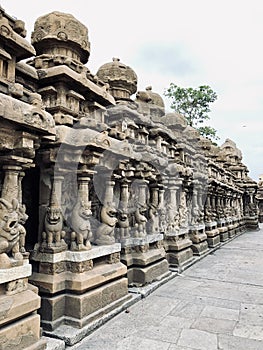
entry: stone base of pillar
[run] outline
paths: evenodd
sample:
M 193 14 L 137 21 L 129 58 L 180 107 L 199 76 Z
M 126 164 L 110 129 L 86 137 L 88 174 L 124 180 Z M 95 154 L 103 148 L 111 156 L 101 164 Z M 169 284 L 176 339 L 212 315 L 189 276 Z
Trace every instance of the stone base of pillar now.
M 127 276 L 129 281 L 129 285 L 133 286 L 137 286 L 137 287 L 146 285 L 151 283 L 160 279 L 161 276 L 166 276 L 167 272 L 169 271 L 169 267 L 168 262 L 164 259 L 162 260 L 153 264 L 155 265 L 150 265 L 146 267 L 133 267 L 129 268 Z
M 164 245 L 165 247 L 167 259 L 171 267 L 183 268 L 189 264 L 193 261 L 193 252 L 191 248 L 193 242 L 189 238 L 188 233 L 188 229 L 182 230 L 176 233 L 170 233 L 165 235 Z
M 191 247 L 193 251 L 193 255 L 195 255 L 200 256 L 204 254 L 208 251 L 208 247 L 207 236 L 205 232 L 205 225 L 197 225 L 195 226 L 190 226 L 189 229 L 189 236 L 192 242 L 192 246 Z
M 181 251 L 177 252 L 176 251 L 172 252 L 171 251 L 167 253 L 167 258 L 170 266 L 173 267 L 177 267 L 178 269 L 182 269 L 188 265 L 194 260 L 192 248 L 188 248 Z
M 233 238 L 236 234 L 236 226 L 234 224 L 230 224 L 229 226 L 228 224 L 228 236 L 229 238 Z
M 207 239 L 208 247 L 211 248 L 215 248 L 219 246 L 220 246 L 220 235 L 216 235 L 212 237 L 210 236 L 209 235 Z
M 105 285 L 80 295 L 76 294 L 70 294 L 64 293 L 64 294 L 52 297 L 48 297 L 42 296 L 42 306 L 40 311 L 41 313 L 42 324 L 45 334 L 51 334 L 46 332 L 54 331 L 56 335 L 56 329 L 61 325 L 66 324 L 76 328 L 82 328 L 98 319 L 118 307 L 129 299 L 131 295 L 127 295 L 127 278 L 123 278 L 116 281 L 110 282 Z
M 225 242 L 229 240 L 227 239 L 231 238 L 229 236 L 228 229 L 227 227 L 225 228 L 219 229 L 220 231 L 220 240 L 221 242 Z
M 40 308 L 40 299 L 37 288 L 29 284 L 28 283 L 28 277 L 31 273 L 31 266 L 26 259 L 23 265 L 5 269 L 0 269 L 0 340 L 1 338 L 0 349 L 7 350 L 42 350 L 46 349 L 46 341 L 41 338 L 40 320 L 40 316 L 36 314 L 36 310 Z
M 152 235 L 147 235 L 142 238 L 129 238 L 122 241 L 121 261 L 127 266 L 128 272 L 127 271 L 128 281 L 129 285 L 139 287 L 153 282 L 160 279 L 161 277 L 166 275 L 169 271 L 169 265 L 166 259 L 166 255 L 165 250 L 163 247 L 163 234 L 154 234 Z
M 92 246 L 91 250 L 78 252 L 66 251 L 55 254 L 37 252 L 32 255 L 32 259 L 36 272 L 33 273 L 30 279 L 32 283 L 38 287 L 42 302 L 40 310 L 42 325 L 44 334 L 65 340 L 57 334 L 57 329 L 64 325 L 74 328 L 80 329 L 97 320 L 101 317 L 124 304 L 131 297 L 128 293 L 128 281 L 126 277 L 127 269 L 125 265 L 120 262 L 120 251 L 121 247 L 119 243 L 108 246 Z M 81 340 L 79 337 L 77 341 Z
M 258 218 L 257 216 L 250 216 L 252 217 L 247 216 L 244 218 L 246 229 L 249 230 L 257 230 L 259 229 L 259 225 Z
M 224 219 L 220 219 L 217 223 L 218 231 L 219 229 L 220 240 L 221 242 L 225 242 L 229 239 L 228 232 L 228 222 Z
M 0 345 L 0 349 L 7 350 L 46 350 L 46 341 L 40 338 L 40 316 L 35 314 L 24 318 L 21 320 L 15 322 L 8 326 L 1 327 L 0 334 L 1 343 Z
M 220 235 L 219 230 L 217 227 L 217 222 L 213 221 L 215 222 L 207 222 L 205 225 L 205 232 L 207 236 L 208 247 L 210 248 L 214 248 L 220 245 Z

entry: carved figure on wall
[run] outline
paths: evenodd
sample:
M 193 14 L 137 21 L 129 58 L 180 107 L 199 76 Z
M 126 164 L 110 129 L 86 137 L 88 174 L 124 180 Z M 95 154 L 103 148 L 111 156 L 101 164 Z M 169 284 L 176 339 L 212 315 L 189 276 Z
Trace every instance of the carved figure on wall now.
M 119 209 L 118 214 L 118 230 L 119 238 L 122 239 L 127 238 L 130 236 L 129 229 L 130 226 L 128 213 L 127 209 L 123 208 L 125 209 Z
M 181 195 L 179 207 L 179 218 L 180 226 L 182 227 L 186 227 L 188 225 L 187 211 L 186 198 L 184 190 L 183 192 L 182 190 Z
M 91 241 L 93 236 L 90 223 L 90 218 L 92 214 L 91 207 L 91 201 L 87 202 L 78 200 L 75 206 L 74 206 L 71 218 L 71 225 L 73 230 L 74 230 L 71 234 L 71 243 L 70 250 L 87 250 L 91 249 Z
M 23 205 L 20 205 L 18 209 L 19 220 L 18 224 L 19 234 L 19 249 L 21 254 L 23 254 L 23 256 L 27 256 L 30 254 L 26 252 L 25 247 L 26 230 L 24 226 L 23 226 L 27 220 L 28 219 L 28 215 L 26 213 L 26 207 L 23 203 Z
M 63 219 L 62 212 L 60 208 L 55 206 L 51 206 L 47 208 L 44 223 L 44 230 L 42 234 L 42 241 L 41 248 L 55 250 L 63 250 L 67 249 L 67 245 L 64 240 L 65 235 L 65 231 L 63 231 Z
M 170 233 L 174 233 L 178 231 L 179 229 L 179 213 L 174 206 L 175 205 L 169 204 L 167 206 L 167 218 L 166 216 L 167 222 L 167 231 Z
M 217 218 L 218 220 L 223 219 L 224 219 L 224 211 L 222 206 L 220 205 L 218 205 L 217 208 Z
M 206 205 L 205 208 L 205 222 L 211 222 L 212 220 L 212 207 L 211 209 L 210 205 Z
M 114 204 L 107 202 L 102 207 L 100 215 L 101 223 L 97 230 L 95 243 L 98 245 L 109 245 L 115 243 L 115 239 L 114 235 L 116 223 L 118 222 L 118 220 L 116 216 L 117 212 Z
M 163 206 L 163 208 L 159 208 L 159 224 L 160 232 L 162 233 L 166 233 L 167 227 L 167 225 L 166 210 Z
M 23 256 L 19 250 L 19 243 L 20 235 L 19 224 L 18 203 L 17 199 L 14 199 L 10 202 L 0 197 L 0 268 L 6 268 L 11 266 L 10 257 L 18 261 L 23 261 Z
M 149 219 L 148 223 L 149 233 L 151 234 L 155 234 L 159 233 L 159 215 L 157 207 L 153 204 L 152 203 L 149 207 Z
M 195 225 L 199 223 L 200 221 L 200 212 L 199 207 L 200 206 L 196 205 L 192 208 L 190 219 L 190 221 L 191 225 Z
M 142 237 L 146 236 L 147 232 L 146 231 L 146 227 L 147 219 L 145 215 L 146 213 L 147 207 L 143 204 L 138 203 L 136 206 L 135 215 L 134 213 L 135 221 L 135 234 L 134 232 L 135 237 Z
M 246 208 L 245 213 L 245 214 L 250 216 L 254 216 L 258 214 L 258 209 L 256 204 L 254 203 L 249 203 Z

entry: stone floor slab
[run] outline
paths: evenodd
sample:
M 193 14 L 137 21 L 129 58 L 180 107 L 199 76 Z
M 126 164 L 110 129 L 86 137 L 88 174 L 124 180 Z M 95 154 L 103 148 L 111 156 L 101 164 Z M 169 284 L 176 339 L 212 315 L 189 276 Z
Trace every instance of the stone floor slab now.
M 252 339 L 259 340 L 263 341 L 263 326 L 251 325 L 242 323 L 238 323 L 235 328 L 233 332 L 234 337 L 235 336 Z
M 218 338 L 218 349 L 223 350 L 262 350 L 263 346 L 263 345 L 262 341 L 250 339 L 228 335 L 219 335 Z
M 213 318 L 216 319 L 233 320 L 237 321 L 239 318 L 239 310 L 236 310 L 219 307 L 208 305 L 210 306 L 205 306 L 200 316 L 203 317 Z
M 204 317 L 200 317 L 192 324 L 191 328 L 192 328 L 209 332 L 213 333 L 230 334 L 234 334 L 232 333 L 236 325 L 236 321 L 225 319 L 219 319 Z
M 180 337 L 178 341 L 178 345 L 182 346 L 189 347 L 192 349 L 205 350 L 216 350 L 218 349 L 217 344 L 217 336 L 208 332 L 198 330 L 194 329 L 184 329 L 182 332 Z

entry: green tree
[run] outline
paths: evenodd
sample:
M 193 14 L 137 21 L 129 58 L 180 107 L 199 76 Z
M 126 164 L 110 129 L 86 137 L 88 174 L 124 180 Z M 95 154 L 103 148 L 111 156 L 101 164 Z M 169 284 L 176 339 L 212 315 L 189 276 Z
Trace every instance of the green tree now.
M 199 131 L 201 135 L 210 139 L 218 139 L 215 129 L 209 126 L 199 126 L 205 121 L 210 119 L 209 114 L 210 110 L 209 105 L 217 99 L 217 95 L 210 87 L 206 85 L 200 86 L 196 89 L 192 88 L 183 88 L 171 83 L 168 89 L 166 89 L 164 95 L 172 100 L 171 108 L 185 117 L 189 125 L 195 128 Z

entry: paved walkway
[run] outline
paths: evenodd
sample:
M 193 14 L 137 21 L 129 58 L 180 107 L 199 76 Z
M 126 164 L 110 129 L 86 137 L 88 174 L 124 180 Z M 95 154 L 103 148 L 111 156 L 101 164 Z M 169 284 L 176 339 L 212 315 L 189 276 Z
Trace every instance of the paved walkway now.
M 80 343 L 68 349 L 77 350 L 188 350 L 192 349 L 213 350 L 217 349 L 232 350 L 263 350 L 263 228 L 259 231 L 245 233 L 208 256 L 201 260 L 183 273 L 159 288 L 147 297 L 130 307 L 129 312 L 123 312 L 94 332 Z

